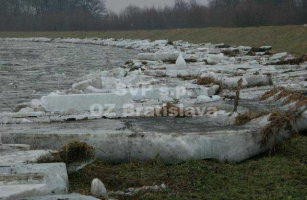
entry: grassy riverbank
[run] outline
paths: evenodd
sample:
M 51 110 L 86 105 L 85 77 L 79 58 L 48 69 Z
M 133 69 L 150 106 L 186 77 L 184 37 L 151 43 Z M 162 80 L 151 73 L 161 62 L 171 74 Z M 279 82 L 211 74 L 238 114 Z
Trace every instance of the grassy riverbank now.
M 272 199 L 307 199 L 307 136 L 301 136 L 293 139 L 291 143 L 286 143 L 278 147 L 272 155 L 266 154 L 237 165 L 221 164 L 214 161 L 192 161 L 177 165 L 165 165 L 157 161 L 142 164 L 132 163 L 117 165 L 106 164 L 102 161 L 98 161 L 88 166 L 83 170 L 70 176 L 70 184 L 72 192 L 78 192 L 84 194 L 89 194 L 91 180 L 94 178 L 100 178 L 105 184 L 108 190 L 116 191 L 131 187 L 139 187 L 165 184 L 168 185 L 168 189 L 156 193 L 154 192 L 141 193 L 136 196 L 130 197 L 116 197 L 119 199 L 152 199 L 156 200 L 175 199 Z
M 59 37 L 88 38 L 92 37 L 107 38 L 113 38 L 120 39 L 118 38 L 137 39 L 168 39 L 173 41 L 178 40 L 183 40 L 195 43 L 225 43 L 231 45 L 246 45 L 256 47 L 267 45 L 273 46 L 273 52 L 292 52 L 299 56 L 307 53 L 307 27 L 302 26 L 272 26 L 260 27 L 238 28 L 215 28 L 193 29 L 160 30 L 129 31 L 112 31 L 90 32 L 0 32 L 0 37 L 48 37 L 52 38 Z

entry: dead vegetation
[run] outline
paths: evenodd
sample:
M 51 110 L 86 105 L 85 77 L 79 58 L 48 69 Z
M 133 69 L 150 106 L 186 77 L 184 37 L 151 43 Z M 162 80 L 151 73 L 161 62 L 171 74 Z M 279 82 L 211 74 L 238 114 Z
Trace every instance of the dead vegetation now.
M 274 101 L 278 100 L 283 99 L 282 105 L 287 105 L 292 103 L 296 104 L 286 112 L 277 111 L 277 110 L 273 111 L 270 117 L 270 122 L 262 131 L 262 137 L 261 144 L 268 144 L 272 151 L 277 142 L 277 134 L 283 129 L 289 131 L 290 137 L 292 137 L 298 134 L 295 121 L 297 116 L 297 114 L 300 108 L 307 105 L 307 99 L 306 95 L 302 92 L 298 91 L 293 91 L 280 87 L 276 87 L 271 90 L 265 93 L 259 100 L 265 100 L 269 98 L 275 96 Z
M 279 91 L 283 89 L 284 88 L 275 87 L 271 90 L 266 92 L 261 96 L 259 100 L 264 101 L 262 100 L 266 100 L 271 97 L 278 93 Z
M 168 40 L 167 45 L 174 45 L 174 42 L 173 41 L 169 41 Z
M 257 52 L 263 52 L 265 56 L 266 55 L 271 55 L 271 54 L 268 50 L 256 47 L 252 47 L 251 50 L 246 54 L 250 56 L 255 56 Z
M 195 83 L 195 84 L 200 85 L 205 85 L 216 84 L 216 80 L 215 82 L 214 78 L 210 77 L 204 77 L 202 78 L 198 78 Z
M 237 49 L 230 50 L 232 49 L 230 49 L 226 49 L 228 50 L 223 50 L 222 53 L 227 56 L 230 57 L 235 57 L 239 55 L 240 51 Z
M 83 161 L 81 160 L 86 160 L 95 158 L 95 151 L 94 147 L 88 145 L 87 143 L 73 140 L 65 145 L 59 149 L 59 156 L 65 163 L 70 164 L 76 162 Z
M 290 97 L 292 94 L 292 92 L 284 89 L 285 90 L 280 90 L 279 94 L 278 94 L 274 100 L 279 100 L 286 97 Z M 288 101 L 288 102 L 290 101 L 286 100 L 284 101 Z
M 90 146 L 84 142 L 76 141 L 77 140 L 72 140 L 62 147 L 51 156 L 46 156 L 42 157 L 37 160 L 38 163 L 46 163 L 63 162 L 67 164 L 68 165 L 73 163 L 77 163 L 89 160 L 91 160 L 95 159 L 95 148 L 91 146 Z
M 230 48 L 231 46 L 227 44 L 222 43 L 220 44 L 216 44 L 215 47 L 218 48 Z
M 195 82 L 195 84 L 200 85 L 212 85 L 210 84 L 218 85 L 220 86 L 220 90 L 222 86 L 220 82 L 216 81 L 213 77 L 201 77 L 203 78 L 198 78 Z
M 219 94 L 223 91 L 223 87 L 221 83 L 217 81 L 212 77 L 199 77 L 194 83 L 198 85 L 205 85 L 203 86 L 210 85 L 219 85 L 219 90 L 218 88 L 217 94 Z
M 267 100 L 267 99 L 276 95 L 274 99 L 274 101 L 281 100 L 279 99 L 285 98 L 284 103 L 283 101 L 282 105 L 285 105 L 296 102 L 296 108 L 299 108 L 307 105 L 307 96 L 302 92 L 298 91 L 294 91 L 288 90 L 284 88 L 280 87 L 276 87 L 271 90 L 265 93 L 260 99 L 261 100 Z
M 198 75 L 179 75 L 181 74 L 177 75 L 177 78 L 179 78 L 186 81 L 187 80 L 195 80 L 194 84 L 201 85 L 209 85 L 211 84 L 220 85 L 220 83 L 216 81 L 213 77 L 201 77 Z
M 249 111 L 249 112 L 243 114 L 239 114 L 236 119 L 235 121 L 235 125 L 237 126 L 241 126 L 244 125 L 248 123 L 254 119 L 259 118 L 263 116 L 267 115 L 271 112 L 266 111 L 254 113 L 254 112 Z
M 296 57 L 292 59 L 277 61 L 279 62 L 273 63 L 276 65 L 300 65 L 298 64 L 303 63 L 305 58 L 303 57 L 305 56 L 300 56 L 302 57 Z
M 179 78 L 185 81 L 188 80 L 194 80 L 199 78 L 199 76 L 197 75 L 183 75 L 179 74 L 178 76 L 177 74 L 177 78 Z
M 196 59 L 192 58 L 188 58 L 184 60 L 188 63 L 197 63 L 199 61 Z
M 264 127 L 261 133 L 262 135 L 261 145 L 269 145 L 271 151 L 274 150 L 275 145 L 279 142 L 277 140 L 277 136 L 281 131 L 283 129 L 289 131 L 290 137 L 290 138 L 294 136 L 298 135 L 298 133 L 295 122 L 295 115 L 293 114 L 293 110 L 290 110 L 284 113 L 280 111 L 274 110 L 276 111 L 273 111 L 269 119 L 270 123 Z
M 269 146 L 271 151 L 274 150 L 275 145 L 279 142 L 277 136 L 283 132 L 289 135 L 290 138 L 299 134 L 297 130 L 296 123 L 296 118 L 300 112 L 299 110 L 303 107 L 307 105 L 307 99 L 306 95 L 302 92 L 289 90 L 282 87 L 274 87 L 273 89 L 265 93 L 259 100 L 266 100 L 274 96 L 273 101 L 277 101 L 283 99 L 281 106 L 292 104 L 290 103 L 295 103 L 286 112 L 275 110 L 272 112 L 269 119 L 270 123 L 263 128 L 261 132 L 262 136 L 261 144 Z M 240 115 L 236 120 L 236 124 L 243 124 L 251 118 L 253 118 L 247 115 Z

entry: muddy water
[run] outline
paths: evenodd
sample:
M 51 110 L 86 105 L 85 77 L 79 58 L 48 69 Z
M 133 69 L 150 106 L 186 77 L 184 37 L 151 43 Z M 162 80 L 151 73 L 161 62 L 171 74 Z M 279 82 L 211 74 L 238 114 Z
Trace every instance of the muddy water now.
M 0 112 L 7 111 L 11 111 L 10 107 L 14 107 L 18 103 L 26 102 L 32 99 L 38 98 L 55 90 L 69 89 L 72 84 L 80 80 L 82 77 L 98 70 L 108 70 L 120 66 L 126 61 L 130 59 L 136 58 L 138 51 L 94 45 L 72 44 L 48 43 L 20 42 L 4 41 L 0 41 Z

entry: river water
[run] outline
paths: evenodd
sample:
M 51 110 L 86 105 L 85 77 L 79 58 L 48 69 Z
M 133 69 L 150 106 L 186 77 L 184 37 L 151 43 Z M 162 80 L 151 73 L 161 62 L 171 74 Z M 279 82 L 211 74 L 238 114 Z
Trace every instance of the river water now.
M 108 47 L 96 45 L 82 44 L 54 43 L 28 42 L 0 41 L 0 112 L 6 111 L 10 111 L 16 104 L 30 101 L 32 99 L 38 99 L 47 94 L 55 90 L 69 89 L 73 83 L 80 81 L 82 77 L 99 70 L 107 70 L 121 66 L 129 59 L 135 59 L 139 51 L 128 49 L 124 49 L 113 47 Z

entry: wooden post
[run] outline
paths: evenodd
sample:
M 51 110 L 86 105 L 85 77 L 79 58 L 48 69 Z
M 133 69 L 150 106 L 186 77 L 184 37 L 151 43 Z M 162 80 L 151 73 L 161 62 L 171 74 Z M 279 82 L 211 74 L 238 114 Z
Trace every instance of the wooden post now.
M 238 82 L 238 86 L 237 88 L 235 100 L 234 104 L 234 108 L 233 112 L 237 112 L 238 107 L 239 105 L 240 95 L 240 91 L 242 87 L 243 81 L 242 77 Z

